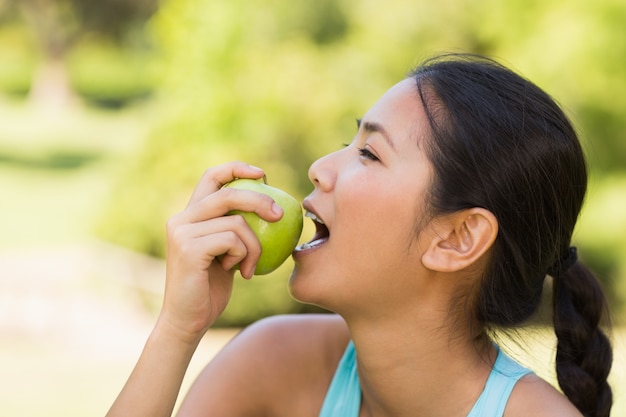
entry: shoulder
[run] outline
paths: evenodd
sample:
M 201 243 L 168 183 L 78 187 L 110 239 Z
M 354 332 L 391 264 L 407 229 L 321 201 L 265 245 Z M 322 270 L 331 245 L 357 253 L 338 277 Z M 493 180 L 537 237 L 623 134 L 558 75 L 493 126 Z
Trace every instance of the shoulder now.
M 333 314 L 308 314 L 306 315 L 283 315 L 266 318 L 252 325 L 233 340 L 232 346 L 228 347 L 239 355 L 244 354 L 250 358 L 255 357 L 263 359 L 250 362 L 256 362 L 250 365 L 261 373 L 266 372 L 265 366 L 278 379 L 289 380 L 297 377 L 306 371 L 313 372 L 325 372 L 331 367 L 333 372 L 350 338 L 347 326 L 341 317 Z M 300 372 L 292 372 L 295 366 Z
M 265 318 L 253 324 L 243 331 L 237 338 L 245 339 L 258 347 L 263 347 L 267 346 L 276 349 L 276 342 L 280 341 L 283 349 L 290 348 L 305 349 L 311 347 L 311 343 L 318 345 L 327 345 L 332 350 L 335 344 L 346 344 L 350 338 L 347 326 L 341 317 L 334 314 L 306 314 L 304 315 L 282 315 Z
M 193 385 L 181 409 L 196 410 L 185 415 L 210 415 L 234 415 L 307 415 L 309 408 L 315 416 L 320 408 L 337 365 L 349 340 L 349 334 L 346 324 L 339 316 L 328 314 L 313 315 L 281 315 L 260 320 L 239 333 L 206 367 Z M 205 414 L 197 413 L 200 408 Z
M 515 386 L 508 402 L 504 416 L 507 417 L 525 417 L 530 415 L 538 417 L 552 417 L 556 416 L 569 417 L 582 417 L 582 415 L 570 401 L 560 392 L 554 387 L 546 381 L 534 374 L 529 374 L 522 378 Z

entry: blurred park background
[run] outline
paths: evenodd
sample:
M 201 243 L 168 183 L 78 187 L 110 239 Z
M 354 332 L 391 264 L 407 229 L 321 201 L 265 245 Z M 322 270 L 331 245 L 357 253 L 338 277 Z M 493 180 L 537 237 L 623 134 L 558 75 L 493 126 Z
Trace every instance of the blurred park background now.
M 312 161 L 351 140 L 355 122 L 381 94 L 420 61 L 436 53 L 462 51 L 487 54 L 516 69 L 557 98 L 577 125 L 590 161 L 591 181 L 587 202 L 575 236 L 580 255 L 600 276 L 610 296 L 615 325 L 616 360 L 611 378 L 616 388 L 616 415 L 626 415 L 626 344 L 624 326 L 626 310 L 626 25 L 626 3 L 621 0 L 441 0 L 385 0 L 252 1 L 236 0 L 0 0 L 0 327 L 0 407 L 6 415 L 78 416 L 104 414 L 125 380 L 146 339 L 159 306 L 163 282 L 164 226 L 167 218 L 183 208 L 197 180 L 207 167 L 237 158 L 265 168 L 270 182 L 302 199 L 311 190 L 306 171 Z M 237 329 L 265 315 L 311 311 L 290 299 L 286 285 L 291 266 L 289 262 L 273 274 L 247 282 L 237 278 L 233 298 L 217 329 L 210 332 L 193 363 L 190 377 Z M 530 351 L 548 378 L 554 339 L 539 326 Z

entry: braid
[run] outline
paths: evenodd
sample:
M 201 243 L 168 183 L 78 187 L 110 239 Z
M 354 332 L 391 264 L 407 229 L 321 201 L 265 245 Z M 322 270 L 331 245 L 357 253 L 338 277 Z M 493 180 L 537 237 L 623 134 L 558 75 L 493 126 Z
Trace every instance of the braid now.
M 599 281 L 582 263 L 578 262 L 558 276 L 554 278 L 554 326 L 557 337 L 556 370 L 559 384 L 564 393 L 581 412 L 586 417 L 608 417 L 612 404 L 612 393 L 607 381 L 612 362 L 612 348 L 609 339 L 600 327 L 602 318 L 608 319 L 607 303 Z

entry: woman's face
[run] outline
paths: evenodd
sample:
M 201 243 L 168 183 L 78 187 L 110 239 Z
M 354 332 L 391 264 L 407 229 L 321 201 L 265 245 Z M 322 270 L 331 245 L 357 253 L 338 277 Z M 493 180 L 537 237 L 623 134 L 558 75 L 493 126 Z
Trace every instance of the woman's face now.
M 340 305 L 353 296 L 357 299 L 367 297 L 369 302 L 388 300 L 388 292 L 401 288 L 402 282 L 411 281 L 421 267 L 421 249 L 424 245 L 416 229 L 423 217 L 424 198 L 430 181 L 431 167 L 423 151 L 423 142 L 429 131 L 427 120 L 413 79 L 406 79 L 393 87 L 360 119 L 357 134 L 348 146 L 316 161 L 309 170 L 309 176 L 315 188 L 304 202 L 304 208 L 326 226 L 318 226 L 318 232 L 311 243 L 300 247 L 294 252 L 295 268 L 290 284 L 292 294 L 298 299 L 333 309 L 335 298 Z

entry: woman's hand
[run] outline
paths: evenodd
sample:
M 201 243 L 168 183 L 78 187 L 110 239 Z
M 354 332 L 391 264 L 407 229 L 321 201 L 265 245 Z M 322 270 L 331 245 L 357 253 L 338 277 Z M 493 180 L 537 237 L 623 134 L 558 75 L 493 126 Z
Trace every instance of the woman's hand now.
M 167 260 L 165 298 L 160 318 L 187 336 L 194 339 L 202 336 L 224 310 L 230 297 L 235 267 L 238 263 L 243 278 L 251 278 L 262 250 L 258 239 L 240 215 L 225 216 L 231 210 L 251 211 L 268 221 L 277 221 L 282 215 L 282 209 L 268 196 L 250 191 L 222 187 L 235 178 L 261 178 L 264 174 L 261 169 L 239 162 L 232 162 L 209 169 L 204 174 L 185 209 L 171 218 L 167 225 Z
M 130 377 L 109 411 L 107 417 L 128 416 L 170 416 L 192 355 L 205 331 L 211 326 L 227 305 L 231 292 L 234 272 L 233 267 L 239 263 L 243 277 L 251 278 L 261 252 L 260 244 L 241 216 L 225 214 L 234 209 L 254 212 L 267 221 L 277 221 L 282 215 L 282 210 L 266 195 L 249 191 L 221 187 L 235 178 L 260 178 L 264 175 L 262 170 L 240 162 L 233 162 L 207 170 L 194 192 L 187 207 L 167 222 L 167 254 L 166 285 L 163 307 L 158 320 Z

